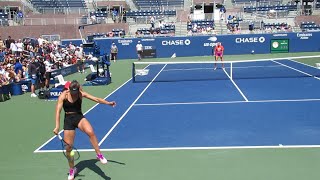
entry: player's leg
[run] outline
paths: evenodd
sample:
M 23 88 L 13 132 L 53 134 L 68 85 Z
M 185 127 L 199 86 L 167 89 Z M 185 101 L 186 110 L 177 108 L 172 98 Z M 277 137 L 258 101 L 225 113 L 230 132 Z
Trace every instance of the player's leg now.
M 64 130 L 64 141 L 68 144 L 72 146 L 73 146 L 74 142 L 75 134 L 75 130 Z M 70 155 L 71 150 L 72 152 L 72 147 L 68 146 L 66 146 L 66 154 L 68 158 L 69 167 L 72 168 L 74 167 L 74 161 L 72 157 Z
M 69 167 L 70 167 L 68 176 L 68 180 L 73 180 L 77 170 L 76 169 L 74 166 L 74 160 L 72 156 L 70 156 L 70 152 L 72 151 L 72 147 L 68 146 L 66 146 L 66 153 L 68 160 Z M 74 142 L 75 134 L 75 130 L 64 130 L 64 141 L 68 144 L 72 146 L 73 146 Z
M 220 59 L 222 63 L 222 68 L 224 68 L 223 58 L 223 54 L 222 56 L 221 54 Z
M 214 70 L 218 69 L 217 68 L 217 64 L 216 62 L 217 60 L 217 56 L 215 54 L 214 57 L 215 61 L 214 66 Z
M 93 129 L 90 123 L 86 118 L 82 118 L 78 125 L 78 128 L 89 136 L 90 141 L 93 147 L 94 148 L 97 155 L 97 157 L 103 164 L 107 163 L 107 161 L 103 156 L 101 153 L 98 143 L 98 141 Z

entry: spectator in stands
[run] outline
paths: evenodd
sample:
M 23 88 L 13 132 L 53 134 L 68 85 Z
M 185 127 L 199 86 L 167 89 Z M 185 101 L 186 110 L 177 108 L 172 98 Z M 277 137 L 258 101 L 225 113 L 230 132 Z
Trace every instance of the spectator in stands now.
M 112 19 L 114 22 L 115 23 L 116 23 L 118 16 L 117 18 L 118 14 L 118 13 L 116 9 L 114 8 L 112 11 Z
M 12 36 L 8 36 L 8 39 L 6 39 L 5 44 L 7 49 L 10 49 L 11 45 L 11 43 L 15 43 L 15 40 L 10 37 Z
M 38 42 L 39 46 L 42 46 L 45 41 L 41 36 L 38 38 Z
M 21 39 L 20 38 L 16 44 L 17 50 L 17 56 L 21 56 L 24 49 L 24 44 L 23 44 Z
M 38 57 L 38 61 L 39 71 L 38 75 L 39 77 L 40 91 L 43 91 L 43 88 L 45 87 L 45 83 L 46 77 L 45 79 L 46 71 L 46 64 L 45 66 L 43 58 Z
M 20 71 L 23 72 L 22 65 L 20 61 L 21 59 L 22 58 L 18 57 L 15 62 L 14 67 L 14 72 L 17 74 L 19 74 Z
M 8 85 L 9 83 L 9 82 L 5 75 L 1 73 L 0 74 L 0 87 L 4 85 Z
M 4 74 L 5 72 L 4 64 L 0 62 L 0 74 Z
M 35 92 L 36 86 L 38 83 L 38 73 L 39 71 L 37 65 L 37 61 L 39 61 L 34 58 L 32 58 L 31 61 L 31 63 L 29 63 L 28 70 L 28 75 L 30 76 L 31 82 L 31 97 L 37 97 L 36 93 Z
M 117 57 L 118 51 L 118 49 L 115 43 L 113 42 L 111 46 L 111 51 L 110 49 L 111 53 L 111 61 L 112 59 L 115 63 Z
M 6 53 L 5 52 L 3 49 L 0 49 L 0 63 L 4 61 Z
M 0 50 L 6 49 L 5 48 L 5 44 L 0 35 Z
M 11 42 L 10 46 L 11 54 L 16 55 L 17 55 L 17 51 L 18 49 L 16 45 L 16 42 Z
M 24 25 L 23 20 L 24 16 L 22 11 L 20 9 L 17 14 L 17 23 L 21 25 Z
M 83 53 L 80 52 L 79 48 L 77 48 L 75 52 L 76 58 L 77 56 L 78 72 L 81 73 L 85 73 L 84 68 L 85 70 L 84 66 L 84 62 Z
M 151 27 L 154 28 L 155 26 L 155 20 L 154 16 L 151 16 L 150 21 Z
M 92 24 L 96 24 L 97 22 L 95 13 L 92 13 L 90 17 Z
M 138 43 L 136 46 L 137 56 L 138 54 L 138 60 L 140 61 L 142 59 L 143 47 L 143 46 L 139 40 Z

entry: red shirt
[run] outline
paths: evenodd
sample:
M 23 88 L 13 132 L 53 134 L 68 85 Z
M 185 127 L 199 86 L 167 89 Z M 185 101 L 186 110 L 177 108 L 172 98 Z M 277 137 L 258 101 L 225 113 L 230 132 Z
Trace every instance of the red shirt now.
M 224 47 L 221 45 L 219 45 L 215 47 L 215 52 L 223 52 L 224 51 Z

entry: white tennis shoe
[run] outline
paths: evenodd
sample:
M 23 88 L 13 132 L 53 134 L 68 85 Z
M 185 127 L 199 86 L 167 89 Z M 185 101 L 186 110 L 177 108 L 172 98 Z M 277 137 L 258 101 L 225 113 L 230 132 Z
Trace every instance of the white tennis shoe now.
M 72 167 L 69 171 L 68 180 L 74 180 L 74 177 L 77 172 L 77 168 L 75 166 L 73 169 Z
M 107 164 L 108 161 L 107 160 L 102 154 L 97 154 L 97 156 L 96 156 L 98 160 L 101 160 L 99 161 L 103 164 Z

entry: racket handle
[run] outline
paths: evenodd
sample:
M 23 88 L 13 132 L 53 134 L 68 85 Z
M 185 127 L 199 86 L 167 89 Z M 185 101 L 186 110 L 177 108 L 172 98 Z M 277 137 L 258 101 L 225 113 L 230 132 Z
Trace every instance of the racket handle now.
M 63 139 L 60 134 L 57 134 L 58 137 L 61 141 Z

